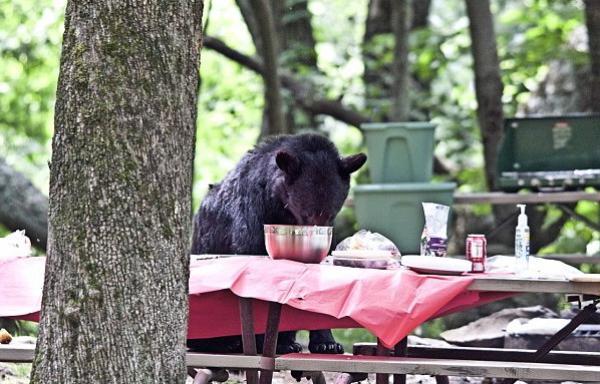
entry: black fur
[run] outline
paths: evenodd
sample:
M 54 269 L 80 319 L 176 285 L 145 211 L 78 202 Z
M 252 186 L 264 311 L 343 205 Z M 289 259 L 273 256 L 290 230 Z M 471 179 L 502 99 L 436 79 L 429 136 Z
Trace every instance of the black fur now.
M 332 225 L 348 194 L 350 174 L 360 168 L 367 160 L 363 153 L 342 158 L 331 141 L 323 136 L 315 134 L 299 135 L 281 136 L 269 139 L 244 155 L 235 168 L 219 183 L 210 188 L 195 217 L 192 250 L 193 254 L 209 253 L 226 254 L 266 254 L 264 239 L 263 224 L 324 225 Z M 329 330 L 311 331 L 309 350 L 314 351 L 336 353 L 344 352 L 342 347 L 334 341 Z M 295 343 L 294 333 L 283 333 L 279 336 L 278 354 L 298 350 L 300 346 Z M 198 340 L 187 343 L 196 349 L 202 349 L 202 342 Z M 211 347 L 215 344 L 212 338 Z

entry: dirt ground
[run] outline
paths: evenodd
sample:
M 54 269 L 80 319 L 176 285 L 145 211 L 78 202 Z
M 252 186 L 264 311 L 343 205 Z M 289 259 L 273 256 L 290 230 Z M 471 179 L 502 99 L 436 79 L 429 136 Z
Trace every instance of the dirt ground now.
M 28 384 L 31 364 L 20 364 L 0 363 L 0 384 Z M 450 377 L 450 384 L 494 384 L 496 381 L 492 379 L 454 377 Z M 427 375 L 408 375 L 406 384 L 436 384 L 435 378 Z M 292 378 L 289 372 L 275 372 L 273 376 L 273 384 L 297 384 L 296 380 Z M 245 377 L 243 372 L 230 372 L 229 378 L 225 384 L 245 384 Z M 338 373 L 324 372 L 326 383 L 334 383 Z M 361 383 L 371 384 L 375 384 L 375 375 L 369 375 L 369 378 Z M 311 381 L 303 377 L 300 384 L 310 384 Z M 193 378 L 189 377 L 185 384 L 192 384 Z M 517 381 L 516 384 L 527 384 L 521 381 Z M 565 382 L 564 384 L 576 384 L 572 382 Z M 390 384 L 392 377 L 390 376 Z

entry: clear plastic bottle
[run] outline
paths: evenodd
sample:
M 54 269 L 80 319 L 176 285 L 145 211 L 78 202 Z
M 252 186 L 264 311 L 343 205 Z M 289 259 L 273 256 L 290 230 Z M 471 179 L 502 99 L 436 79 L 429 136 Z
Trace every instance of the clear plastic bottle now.
M 525 204 L 518 204 L 517 206 L 522 210 L 518 217 L 518 221 L 515 233 L 515 255 L 516 259 L 515 268 L 515 273 L 519 275 L 527 275 L 529 267 L 529 254 L 530 234 L 528 224 L 528 219 L 525 213 Z

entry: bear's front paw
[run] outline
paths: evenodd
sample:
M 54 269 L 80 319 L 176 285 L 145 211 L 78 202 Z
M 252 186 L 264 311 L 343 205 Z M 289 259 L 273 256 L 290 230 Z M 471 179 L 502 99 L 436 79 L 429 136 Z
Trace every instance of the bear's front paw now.
M 276 349 L 276 353 L 279 354 L 299 353 L 302 352 L 302 346 L 299 344 L 295 342 L 290 342 L 288 343 L 282 344 L 278 344 Z
M 344 354 L 344 349 L 342 345 L 334 341 L 320 341 L 322 342 L 309 343 L 309 351 L 312 353 L 335 354 Z

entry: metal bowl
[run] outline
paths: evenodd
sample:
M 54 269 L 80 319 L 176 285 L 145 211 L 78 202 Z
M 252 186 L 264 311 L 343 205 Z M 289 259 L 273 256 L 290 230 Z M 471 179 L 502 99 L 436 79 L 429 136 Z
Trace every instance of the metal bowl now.
M 327 255 L 331 246 L 333 227 L 329 226 L 310 226 L 288 225 L 264 225 L 265 243 L 268 255 L 273 259 L 283 259 L 292 260 L 305 263 L 320 263 Z

